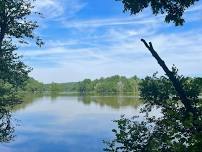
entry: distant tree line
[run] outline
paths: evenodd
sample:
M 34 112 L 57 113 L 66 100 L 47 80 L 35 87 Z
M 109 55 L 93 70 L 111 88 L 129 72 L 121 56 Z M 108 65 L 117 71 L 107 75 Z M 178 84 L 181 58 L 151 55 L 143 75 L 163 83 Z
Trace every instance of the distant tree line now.
M 26 82 L 26 84 L 21 91 L 31 92 L 33 93 L 44 92 L 48 91 L 46 92 L 70 92 L 77 91 L 78 89 L 78 84 L 77 82 L 63 83 L 57 83 L 53 82 L 48 84 L 45 84 L 36 80 L 33 78 L 29 78 Z
M 77 82 L 61 83 L 57 83 L 53 82 L 48 84 L 45 84 L 36 80 L 33 78 L 29 78 L 26 82 L 26 84 L 21 91 L 25 91 L 34 93 L 41 92 L 78 92 L 78 87 L 79 83 Z
M 105 78 L 102 78 L 94 80 L 93 81 L 89 79 L 85 79 L 84 81 L 79 82 L 79 92 L 82 94 L 93 92 L 96 93 L 103 95 L 107 94 L 116 93 L 114 94 L 120 93 L 124 93 L 128 92 L 135 93 L 133 92 L 137 93 L 138 91 L 138 84 L 140 80 L 140 79 L 135 76 L 131 78 L 127 78 L 123 76 L 116 75 L 114 76 L 109 77 Z
M 139 91 L 139 83 L 143 81 L 142 80 L 136 76 L 130 77 L 132 78 L 127 78 L 123 76 L 116 75 L 111 77 L 96 79 L 94 80 L 86 79 L 82 81 L 78 82 L 61 83 L 57 83 L 53 82 L 48 84 L 44 84 L 32 78 L 29 78 L 26 83 L 25 88 L 24 86 L 23 91 L 34 92 L 77 92 L 81 94 L 85 94 L 94 93 L 102 95 L 112 94 L 129 93 L 138 93 Z M 193 78 L 189 77 L 189 81 L 193 81 L 199 88 L 201 93 L 202 91 L 202 78 L 198 77 L 197 78 Z M 4 89 L 8 88 L 9 86 L 8 84 Z
M 53 82 L 48 84 L 44 84 L 32 78 L 28 79 L 26 84 L 22 91 L 35 92 L 77 92 L 81 94 L 97 93 L 102 95 L 116 93 L 134 92 L 138 93 L 138 84 L 140 80 L 140 79 L 135 76 L 130 78 L 125 78 L 127 77 L 115 75 L 110 77 L 97 79 L 95 80 L 86 79 L 82 81 L 78 82 L 61 83 L 57 83 Z

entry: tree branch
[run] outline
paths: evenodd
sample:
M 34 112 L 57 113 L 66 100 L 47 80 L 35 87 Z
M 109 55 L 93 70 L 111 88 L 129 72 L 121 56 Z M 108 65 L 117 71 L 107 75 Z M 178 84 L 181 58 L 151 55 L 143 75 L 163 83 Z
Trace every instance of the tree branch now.
M 152 56 L 156 59 L 158 63 L 162 68 L 166 74 L 169 78 L 173 85 L 176 91 L 179 96 L 181 101 L 185 108 L 188 113 L 190 112 L 194 114 L 194 116 L 196 112 L 193 107 L 190 101 L 187 97 L 186 93 L 183 88 L 181 83 L 180 82 L 178 78 L 177 79 L 173 72 L 169 70 L 169 69 L 165 63 L 160 57 L 156 51 L 155 51 L 151 42 L 149 42 L 149 44 L 143 39 L 141 39 L 141 40 L 150 52 L 151 52 Z

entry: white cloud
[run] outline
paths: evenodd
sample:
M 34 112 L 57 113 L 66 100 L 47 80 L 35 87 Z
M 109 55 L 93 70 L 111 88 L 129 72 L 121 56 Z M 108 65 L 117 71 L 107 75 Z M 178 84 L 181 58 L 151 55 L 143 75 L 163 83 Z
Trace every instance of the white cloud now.
M 61 47 L 74 45 L 78 44 L 78 41 L 76 40 L 67 40 L 63 41 L 59 40 L 48 40 L 45 42 L 45 46 L 52 47 Z
M 119 18 L 121 17 L 106 18 L 90 19 L 80 20 L 82 19 L 76 20 L 73 19 L 68 21 L 64 20 L 62 22 L 66 28 L 75 28 L 80 29 L 84 28 L 85 30 L 88 28 L 96 28 L 106 26 L 115 26 L 134 25 L 139 25 L 139 26 L 143 25 L 157 26 L 160 24 L 164 26 L 166 26 L 163 24 L 165 15 L 160 15 L 154 16 L 150 10 L 148 9 L 145 10 L 135 16 L 131 16 L 125 15 L 127 16 Z M 202 11 L 202 4 L 200 3 L 197 5 L 195 5 L 190 8 L 187 10 L 186 11 L 184 15 L 186 22 L 190 22 L 202 20 L 201 9 Z
M 129 30 L 119 29 L 118 31 L 108 32 L 110 34 L 107 36 L 112 37 L 107 41 L 110 41 L 110 45 L 106 45 L 101 42 L 95 44 L 95 47 L 72 48 L 68 46 L 48 49 L 44 51 L 37 51 L 34 53 L 30 52 L 26 55 L 41 57 L 42 59 L 47 60 L 47 56 L 53 55 L 55 60 L 59 66 L 57 67 L 35 67 L 35 69 L 32 73 L 32 76 L 42 81 L 47 82 L 55 81 L 59 82 L 72 81 L 77 81 L 81 80 L 85 78 L 90 78 L 94 79 L 103 76 L 108 76 L 118 74 L 129 76 L 135 75 L 141 76 L 150 75 L 154 72 L 159 71 L 163 73 L 161 69 L 156 62 L 149 52 L 145 47 L 140 40 L 139 35 L 133 30 Z M 181 73 L 194 76 L 200 74 L 202 61 L 201 62 L 202 55 L 201 50 L 202 46 L 201 42 L 202 40 L 202 36 L 199 31 L 189 31 L 191 32 L 173 33 L 164 33 L 160 34 L 156 33 L 154 34 L 148 35 L 145 39 L 153 42 L 154 47 L 160 55 L 166 62 L 170 68 L 174 63 L 179 68 Z M 120 35 L 124 34 L 124 36 Z
M 95 28 L 103 26 L 114 26 L 127 25 L 134 24 L 138 25 L 145 24 L 153 24 L 157 23 L 157 20 L 153 18 L 146 18 L 143 20 L 136 17 L 137 18 L 131 17 L 126 17 L 124 18 L 116 18 L 100 19 L 83 20 L 72 21 L 64 22 L 63 21 L 64 26 L 68 28 Z
M 34 4 L 35 8 L 35 11 L 40 12 L 42 13 L 44 17 L 49 18 L 54 18 L 58 16 L 61 16 L 64 12 L 64 8 L 60 1 L 52 0 L 46 0 L 40 1 L 42 0 L 36 0 Z
M 72 18 L 67 21 L 62 19 L 61 22 L 68 32 L 71 32 L 70 37 L 55 40 L 47 40 L 46 44 L 46 48 L 42 49 L 22 51 L 21 53 L 25 56 L 34 67 L 34 70 L 31 75 L 43 82 L 50 82 L 54 81 L 58 82 L 77 81 L 87 78 L 97 78 L 103 76 L 108 76 L 118 74 L 129 76 L 136 75 L 141 76 L 150 75 L 154 72 L 159 71 L 163 72 L 149 52 L 145 47 L 140 40 L 142 38 L 152 42 L 157 51 L 170 67 L 175 63 L 182 73 L 188 75 L 201 75 L 202 67 L 200 66 L 202 63 L 202 55 L 201 51 L 202 45 L 202 29 L 199 27 L 195 28 L 189 27 L 185 33 L 186 26 L 181 30 L 178 28 L 174 31 L 171 25 L 163 24 L 163 16 L 156 17 L 143 13 L 144 14 L 136 17 L 120 17 L 93 19 L 89 19 L 83 20 L 78 17 L 79 21 Z M 84 4 L 77 0 L 68 0 L 68 6 L 75 6 L 69 9 L 69 13 L 64 14 L 64 10 L 66 11 L 65 5 L 60 5 L 66 2 L 63 0 L 45 0 L 43 4 L 39 4 L 39 8 L 43 10 L 49 14 L 48 10 L 52 12 L 56 12 L 57 17 L 62 18 L 66 15 L 70 17 L 83 8 Z M 198 12 L 201 10 L 201 6 L 190 9 L 185 16 L 188 17 L 194 13 L 194 17 L 190 18 L 187 22 L 194 21 L 198 21 L 202 15 Z M 51 66 L 46 63 L 54 62 L 57 66 Z M 40 65 L 40 61 L 43 65 L 45 62 L 45 66 Z M 72 2 L 78 5 L 72 5 Z M 56 18 L 53 13 L 52 17 Z M 51 7 L 50 10 L 47 8 Z
M 34 2 L 35 10 L 36 11 L 41 12 L 43 16 L 47 19 L 51 19 L 51 20 L 55 19 L 59 20 L 58 19 L 65 17 L 66 19 L 72 17 L 83 8 L 86 4 L 81 2 L 80 0 L 37 0 Z

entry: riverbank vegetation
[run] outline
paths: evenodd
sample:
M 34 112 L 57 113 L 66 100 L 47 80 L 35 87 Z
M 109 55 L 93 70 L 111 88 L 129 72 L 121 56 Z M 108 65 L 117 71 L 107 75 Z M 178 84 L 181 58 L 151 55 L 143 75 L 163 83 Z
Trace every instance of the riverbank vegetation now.
M 42 92 L 73 92 L 81 94 L 81 95 L 92 94 L 106 95 L 111 94 L 130 93 L 138 93 L 138 85 L 141 80 L 141 79 L 135 76 L 130 78 L 127 78 L 123 76 L 122 76 L 117 75 L 109 77 L 92 80 L 88 79 L 79 82 L 59 83 L 55 83 L 55 82 L 48 84 L 44 84 L 32 78 L 28 79 L 26 84 L 22 91 L 33 92 L 33 93 Z
M 140 90 L 140 84 L 143 80 L 149 78 L 147 77 L 143 79 L 142 79 L 135 76 L 128 78 L 124 76 L 115 75 L 110 77 L 102 78 L 93 80 L 89 79 L 83 79 L 85 80 L 79 82 L 59 83 L 55 83 L 55 82 L 47 84 L 43 84 L 43 83 L 31 78 L 28 79 L 25 86 L 22 91 L 25 91 L 34 93 L 41 92 L 73 92 L 78 93 L 82 95 L 89 94 L 97 94 L 101 95 L 116 94 L 125 94 L 129 93 L 138 94 Z M 193 82 L 193 84 L 199 88 L 200 92 L 202 92 L 202 78 L 197 77 L 195 78 L 190 77 L 186 77 L 187 81 L 192 82 Z M 159 81 L 154 82 L 160 85 L 162 83 Z
M 118 128 L 113 130 L 115 137 L 112 141 L 108 142 L 104 142 L 108 145 L 104 150 L 108 152 L 129 151 L 198 151 L 202 143 L 201 136 L 202 138 L 201 128 L 202 124 L 201 120 L 202 110 L 202 101 L 198 98 L 200 91 L 200 87 L 197 81 L 200 79 L 192 79 L 185 77 L 177 75 L 176 71 L 173 71 L 181 83 L 185 91 L 186 89 L 186 95 L 188 99 L 194 110 L 193 113 L 188 111 L 184 104 L 180 100 L 180 98 L 168 77 L 164 76 L 159 77 L 155 74 L 151 77 L 147 77 L 143 79 L 139 85 L 140 89 L 140 95 L 145 106 L 141 109 L 141 113 L 144 114 L 144 121 L 138 121 L 138 116 L 134 116 L 131 120 L 123 116 L 118 120 L 113 121 L 117 124 Z M 162 115 L 158 116 L 152 114 L 153 110 L 151 109 L 157 109 L 161 111 Z

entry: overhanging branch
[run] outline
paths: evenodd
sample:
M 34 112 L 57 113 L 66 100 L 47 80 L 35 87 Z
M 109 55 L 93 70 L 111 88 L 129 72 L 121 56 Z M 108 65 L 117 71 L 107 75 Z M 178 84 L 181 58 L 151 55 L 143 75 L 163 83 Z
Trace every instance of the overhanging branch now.
M 179 97 L 187 112 L 190 112 L 195 115 L 195 111 L 192 105 L 191 104 L 190 100 L 188 99 L 186 94 L 178 78 L 177 79 L 173 72 L 169 70 L 169 69 L 165 63 L 160 57 L 156 51 L 155 51 L 151 42 L 147 43 L 144 39 L 141 39 L 141 40 L 147 48 L 151 53 L 153 57 L 157 60 L 158 63 L 162 68 L 166 74 L 169 78 L 173 85 Z

